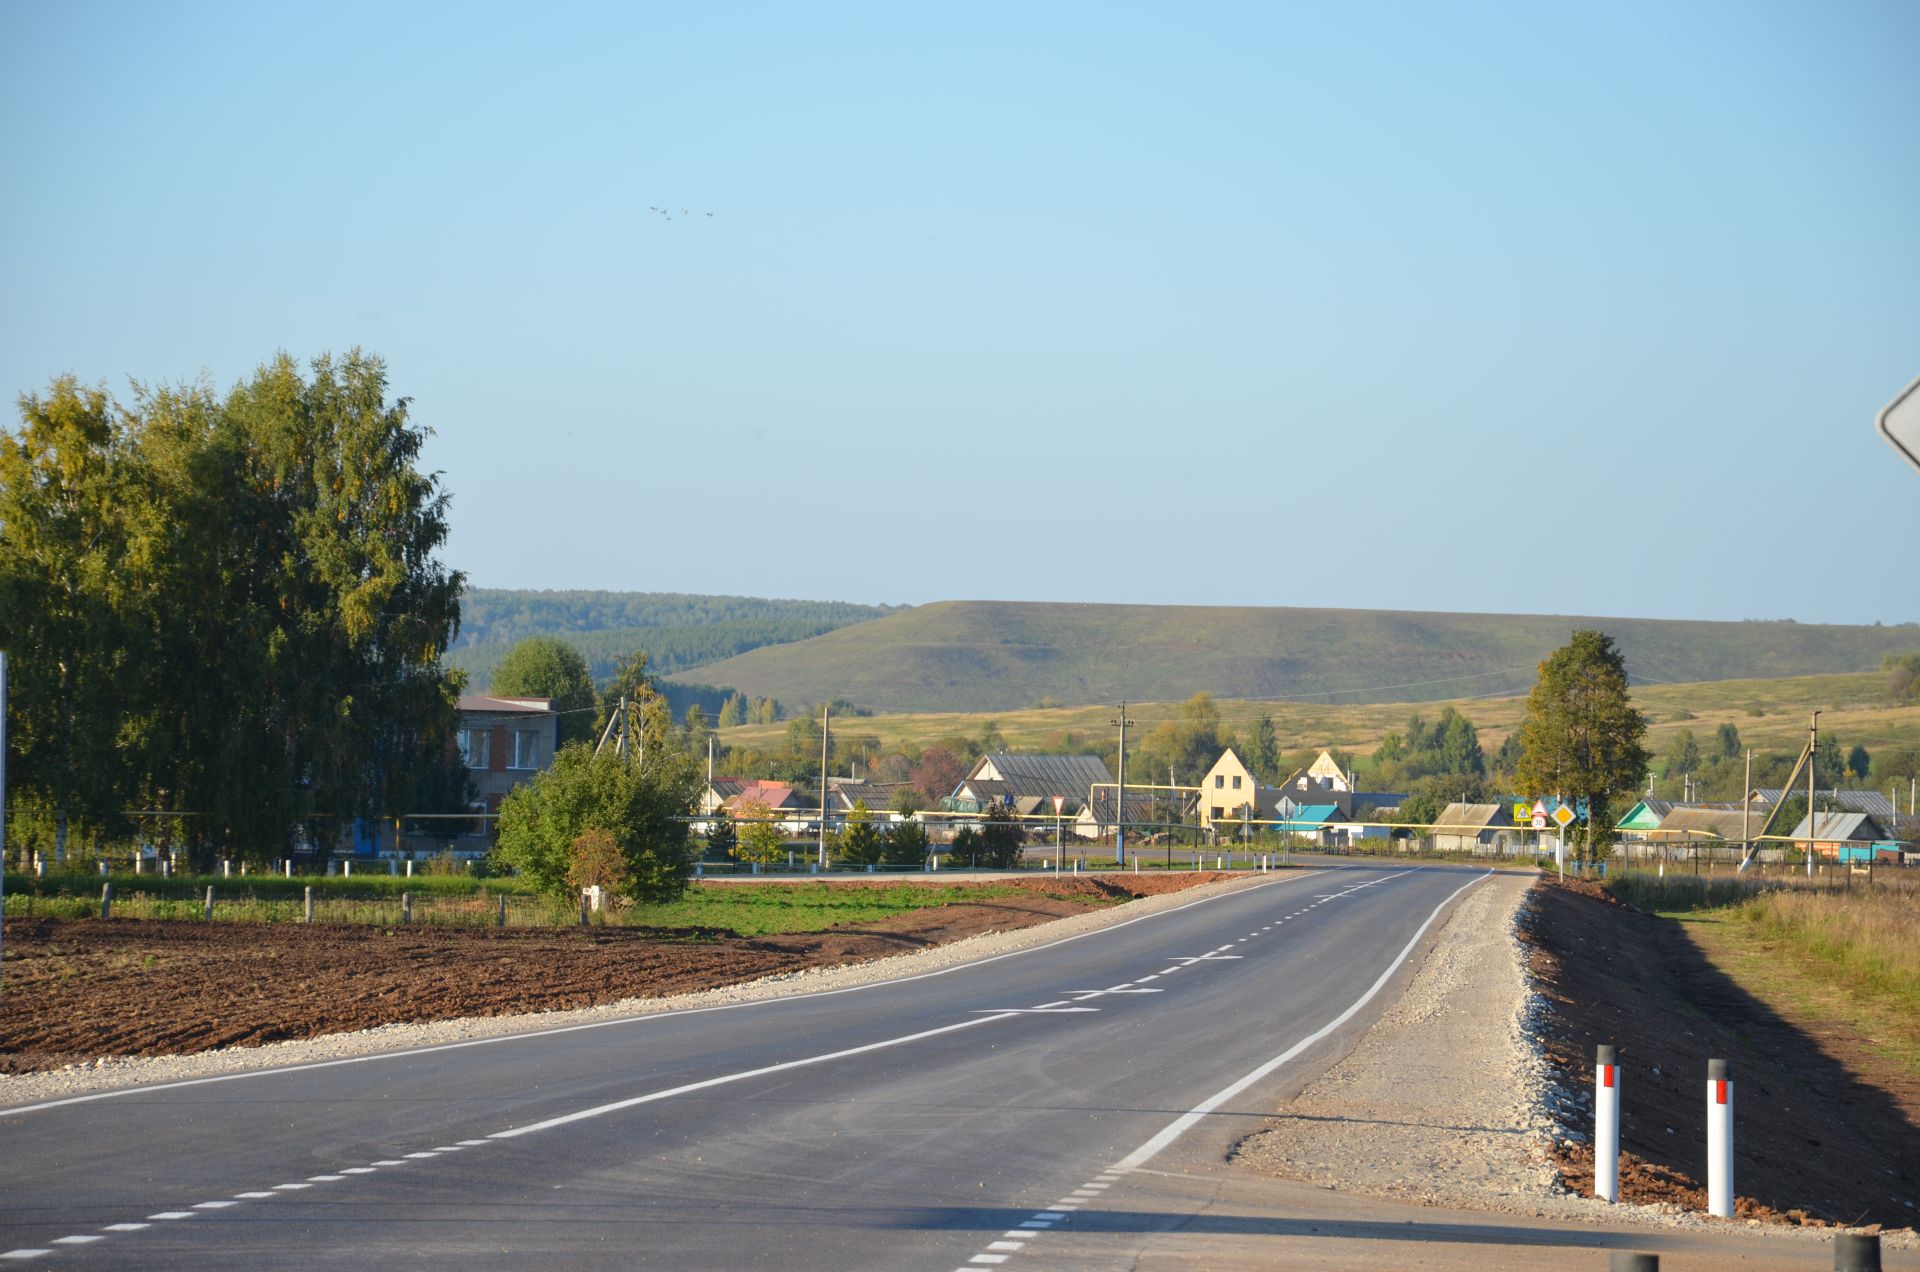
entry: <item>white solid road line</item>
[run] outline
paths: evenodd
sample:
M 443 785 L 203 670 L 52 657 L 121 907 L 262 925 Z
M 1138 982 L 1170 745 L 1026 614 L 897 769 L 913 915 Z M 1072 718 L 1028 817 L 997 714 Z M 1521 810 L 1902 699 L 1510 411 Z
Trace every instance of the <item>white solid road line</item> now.
M 894 1047 L 980 1025 L 1013 1018 L 1022 1013 L 1005 1011 L 878 1042 L 712 1078 L 601 1105 L 492 1134 L 489 1139 L 509 1139 L 603 1116 L 638 1106 L 709 1088 Z
M 138 1085 L 0 1109 L 0 1119 L 43 1110 L 152 1092 L 267 1077 L 444 1052 L 673 1019 L 693 1015 L 795 1003 L 884 988 L 950 974 L 1046 950 L 1180 912 L 1190 908 L 1262 888 L 1301 881 L 1327 871 L 1320 869 L 1279 877 L 1062 938 L 1032 946 L 915 975 L 887 979 L 831 990 L 806 992 L 746 1002 L 665 1011 L 412 1048 L 160 1083 Z
M 1361 1011 L 1380 991 L 1409 956 L 1437 917 L 1461 893 L 1491 877 L 1490 871 L 1457 889 L 1437 905 L 1406 945 L 1365 992 L 1338 1016 L 1288 1049 L 1197 1105 L 1110 1168 L 1115 1171 L 1128 1171 L 1142 1166 L 1213 1111 L 1326 1037 Z

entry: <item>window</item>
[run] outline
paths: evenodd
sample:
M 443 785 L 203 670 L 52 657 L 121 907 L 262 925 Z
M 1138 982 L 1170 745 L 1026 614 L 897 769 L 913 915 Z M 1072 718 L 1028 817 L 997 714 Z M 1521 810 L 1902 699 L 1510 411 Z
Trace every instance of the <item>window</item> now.
M 1240 775 L 1234 775 L 1232 779 L 1232 788 L 1237 790 L 1242 788 L 1242 779 Z
M 1220 806 L 1211 806 L 1211 819 L 1222 819 L 1224 815 L 1224 809 Z
M 511 750 L 508 768 L 522 770 L 537 769 L 541 766 L 540 751 L 540 734 L 538 730 L 514 730 L 510 734 Z
M 1215 774 L 1215 783 L 1216 789 L 1220 789 L 1224 788 L 1225 779 L 1223 775 Z
M 489 767 L 490 751 L 490 730 L 485 727 L 459 730 L 458 745 L 463 764 L 468 768 L 485 770 Z

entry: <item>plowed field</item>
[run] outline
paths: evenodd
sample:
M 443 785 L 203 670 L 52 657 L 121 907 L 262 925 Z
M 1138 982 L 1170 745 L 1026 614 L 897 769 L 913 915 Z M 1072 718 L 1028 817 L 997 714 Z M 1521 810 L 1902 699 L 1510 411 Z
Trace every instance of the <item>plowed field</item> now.
M 0 1003 L 0 1073 L 34 1072 L 103 1056 L 166 1055 L 316 1036 L 389 1024 L 587 1007 L 740 983 L 775 974 L 884 958 L 989 932 L 1023 928 L 1135 897 L 1179 890 L 1227 877 L 1206 873 L 996 881 L 996 895 L 818 932 L 746 938 L 725 930 L 598 927 L 561 930 L 273 924 L 175 921 L 15 919 L 6 923 L 4 1003 Z

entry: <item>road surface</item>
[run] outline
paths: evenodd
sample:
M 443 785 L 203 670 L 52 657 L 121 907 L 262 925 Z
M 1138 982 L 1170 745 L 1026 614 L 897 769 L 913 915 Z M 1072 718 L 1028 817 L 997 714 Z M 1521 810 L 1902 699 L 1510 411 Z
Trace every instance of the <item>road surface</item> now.
M 1217 1153 L 1350 1045 L 1395 990 L 1408 956 L 1453 898 L 1485 876 L 1476 870 L 1361 863 L 1282 873 L 1262 883 L 1024 951 L 923 976 L 823 994 L 668 1014 L 0 1110 L 0 1260 L 44 1268 L 349 1268 L 437 1263 L 506 1268 L 1039 1268 L 1073 1261 L 1076 1240 L 1098 1236 L 1099 1262 L 1124 1261 L 1156 1235 L 1097 1223 L 1151 1193 L 1164 1230 L 1158 1170 L 1170 1156 Z

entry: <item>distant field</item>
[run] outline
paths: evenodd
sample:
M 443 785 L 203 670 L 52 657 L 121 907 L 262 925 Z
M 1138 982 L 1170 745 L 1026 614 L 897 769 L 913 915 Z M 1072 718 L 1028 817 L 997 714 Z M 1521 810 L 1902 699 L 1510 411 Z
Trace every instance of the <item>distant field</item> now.
M 1649 746 L 1658 754 L 1673 733 L 1684 727 L 1707 739 L 1723 721 L 1736 724 L 1745 743 L 1760 750 L 1796 751 L 1804 740 L 1810 709 L 1822 709 L 1822 730 L 1830 730 L 1847 745 L 1920 747 L 1920 707 L 1891 704 L 1881 674 L 1851 674 L 1645 686 L 1635 690 L 1635 702 L 1652 718 Z M 1478 726 L 1483 747 L 1491 752 L 1524 717 L 1524 695 L 1498 698 L 1460 698 L 1442 702 L 1335 705 L 1229 700 L 1218 702 L 1224 728 L 1240 731 L 1264 714 L 1273 716 L 1283 748 L 1334 746 L 1367 753 L 1417 710 L 1431 720 L 1450 704 Z M 1094 706 L 993 712 L 891 714 L 845 719 L 839 726 L 843 734 L 872 735 L 888 748 L 903 742 L 919 747 L 953 734 L 975 736 L 991 721 L 1014 749 L 1034 750 L 1052 746 L 1066 733 L 1103 749 L 1113 741 L 1113 707 Z M 778 742 L 785 725 L 732 728 L 722 735 L 729 745 L 761 748 Z M 1128 703 L 1128 717 L 1145 728 L 1178 715 L 1179 703 Z
M 944 601 L 703 665 L 687 677 L 798 705 L 840 698 L 880 711 L 991 711 L 1014 715 L 1049 699 L 1068 705 L 1134 700 L 1176 701 L 1203 689 L 1217 697 L 1339 704 L 1433 701 L 1525 693 L 1540 660 L 1576 627 L 1597 627 L 1616 637 L 1639 680 L 1679 683 L 1872 671 L 1886 653 L 1920 649 L 1920 627 L 1858 627 L 1769 622 L 1699 622 L 1635 619 L 1274 608 L 1086 605 Z M 1362 725 L 1362 715 L 1325 717 Z

